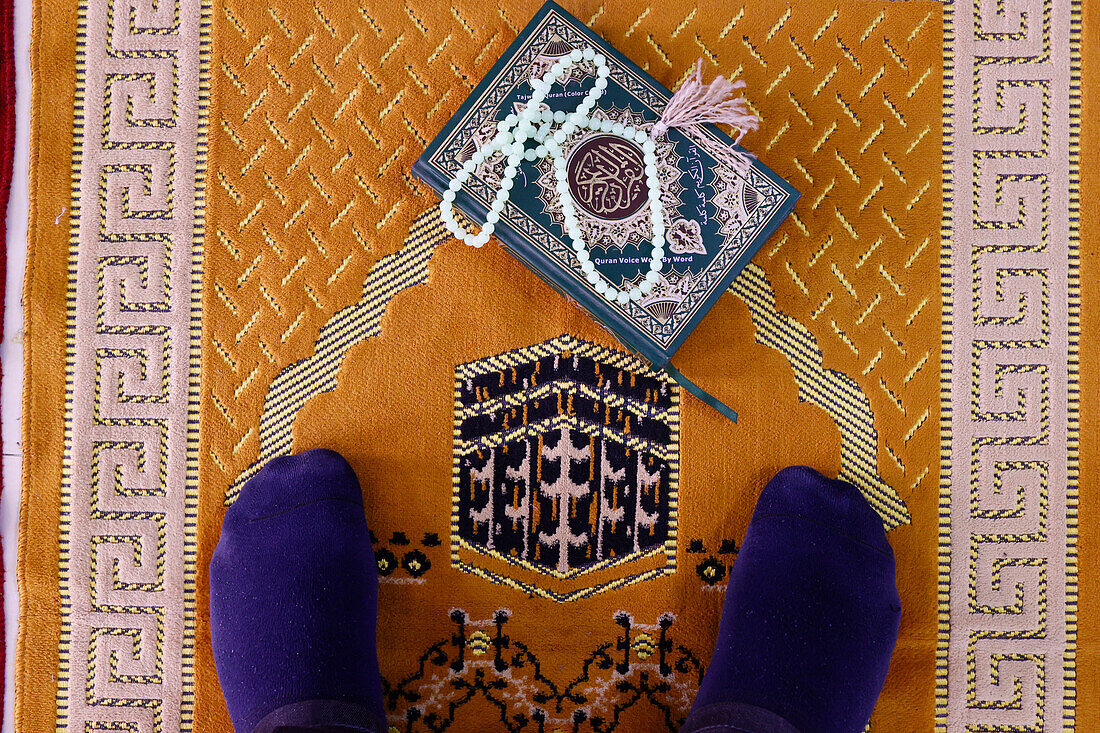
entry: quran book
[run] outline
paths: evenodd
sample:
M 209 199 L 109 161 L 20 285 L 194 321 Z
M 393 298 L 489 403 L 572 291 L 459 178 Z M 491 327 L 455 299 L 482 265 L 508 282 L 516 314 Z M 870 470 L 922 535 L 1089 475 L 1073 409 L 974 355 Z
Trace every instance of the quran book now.
M 556 290 L 582 307 L 620 341 L 660 370 L 760 247 L 791 211 L 800 193 L 754 157 L 742 167 L 728 163 L 734 141 L 715 126 L 706 124 L 690 136 L 673 127 L 655 138 L 666 230 L 664 267 L 654 288 L 640 300 L 621 303 L 605 299 L 587 279 L 567 234 L 551 159 L 521 160 L 509 199 L 493 233 L 505 248 Z M 589 46 L 606 56 L 610 71 L 607 87 L 588 116 L 650 131 L 672 93 L 555 3 L 546 2 L 413 165 L 413 172 L 441 195 L 460 168 L 496 136 L 498 122 L 522 109 L 532 95 L 531 79 L 541 77 L 562 57 Z M 652 232 L 642 146 L 621 137 L 581 127 L 563 142 L 569 189 L 595 268 L 622 291 L 641 283 L 649 270 Z M 498 154 L 487 157 L 457 193 L 453 206 L 476 224 L 483 223 L 504 175 L 506 161 Z M 552 111 L 572 112 L 592 86 L 595 76 L 578 64 L 552 88 L 543 103 Z

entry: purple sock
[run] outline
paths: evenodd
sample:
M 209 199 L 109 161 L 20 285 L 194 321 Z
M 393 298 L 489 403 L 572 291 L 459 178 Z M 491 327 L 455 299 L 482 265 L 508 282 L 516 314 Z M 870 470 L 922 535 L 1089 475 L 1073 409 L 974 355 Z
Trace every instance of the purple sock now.
M 880 519 L 853 485 L 829 479 L 807 467 L 792 467 L 779 472 L 763 490 L 730 577 L 715 651 L 684 730 L 791 731 L 798 733 L 861 733 L 883 686 L 898 631 L 901 610 L 894 574 L 894 558 Z
M 312 450 L 301 455 L 275 458 L 245 485 L 237 501 L 226 511 L 220 540 L 210 563 L 210 609 L 213 650 L 218 676 L 236 733 L 321 724 L 347 724 L 347 730 L 383 730 L 382 690 L 375 644 L 377 607 L 377 570 L 366 524 L 360 487 L 353 470 L 339 454 L 328 450 Z

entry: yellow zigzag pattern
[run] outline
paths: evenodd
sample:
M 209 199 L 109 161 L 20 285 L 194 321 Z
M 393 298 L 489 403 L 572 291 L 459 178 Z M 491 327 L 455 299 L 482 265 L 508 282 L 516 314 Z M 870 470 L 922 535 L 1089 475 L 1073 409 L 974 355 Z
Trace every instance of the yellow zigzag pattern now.
M 426 281 L 429 262 L 436 246 L 449 237 L 434 206 L 416 219 L 401 250 L 380 260 L 370 272 L 364 285 L 362 300 L 338 312 L 320 331 L 313 355 L 284 369 L 269 387 L 260 424 L 260 453 L 254 462 L 238 476 L 227 492 L 226 503 L 232 503 L 245 483 L 272 458 L 291 452 L 292 426 L 302 406 L 315 395 L 332 390 L 336 385 L 335 377 L 349 348 L 360 341 L 379 335 L 381 319 L 391 298 L 405 288 Z M 860 387 L 846 375 L 824 368 L 816 339 L 804 325 L 776 310 L 775 296 L 763 270 L 751 262 L 729 289 L 749 306 L 758 342 L 782 352 L 794 370 L 801 400 L 820 406 L 833 418 L 842 434 L 840 477 L 857 485 L 890 529 L 911 520 L 907 509 L 899 495 L 880 478 L 877 468 L 878 437 L 870 404 Z
M 834 420 L 841 432 L 841 478 L 857 486 L 882 518 L 887 530 L 910 522 L 910 515 L 902 499 L 878 474 L 877 465 L 878 436 L 874 426 L 874 415 L 868 399 L 856 382 L 842 373 L 824 368 L 817 340 L 805 326 L 776 309 L 775 296 L 763 270 L 750 262 L 733 283 L 730 290 L 748 305 L 755 328 L 757 342 L 775 349 L 784 355 L 794 370 L 800 398 L 824 409 Z
M 313 355 L 286 368 L 275 378 L 266 395 L 260 423 L 260 453 L 254 462 L 238 476 L 227 492 L 226 503 L 232 503 L 245 483 L 272 458 L 290 453 L 293 423 L 303 405 L 312 397 L 336 388 L 336 376 L 345 355 L 354 344 L 379 334 L 382 317 L 391 298 L 405 288 L 426 281 L 428 273 L 428 263 L 437 245 L 451 236 L 442 223 L 435 206 L 415 219 L 401 250 L 378 261 L 364 283 L 362 300 L 339 311 L 320 330 Z

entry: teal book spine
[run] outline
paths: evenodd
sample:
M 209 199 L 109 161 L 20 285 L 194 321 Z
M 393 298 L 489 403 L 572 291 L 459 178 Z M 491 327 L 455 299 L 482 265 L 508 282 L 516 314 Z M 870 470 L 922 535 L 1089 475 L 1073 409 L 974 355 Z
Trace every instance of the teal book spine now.
M 566 233 L 550 159 L 522 160 L 507 204 L 493 232 L 502 245 L 537 275 L 592 316 L 626 346 L 660 369 L 664 366 L 745 265 L 792 210 L 800 193 L 754 157 L 749 166 L 730 166 L 729 148 L 736 143 L 712 124 L 689 136 L 674 127 L 655 137 L 666 230 L 664 269 L 654 289 L 640 300 L 623 304 L 603 298 L 585 276 Z M 531 80 L 542 76 L 562 55 L 590 46 L 606 56 L 611 72 L 606 90 L 589 117 L 648 131 L 657 122 L 672 93 L 554 2 L 545 3 L 416 161 L 412 172 L 441 195 L 460 167 L 495 136 L 498 121 L 522 108 L 532 95 Z M 585 128 L 576 131 L 563 142 L 567 163 L 568 183 L 591 259 L 601 274 L 623 291 L 641 282 L 649 268 L 652 229 L 641 147 L 620 137 Z M 453 206 L 474 222 L 483 222 L 502 180 L 505 163 L 498 154 L 485 159 L 457 195 Z M 595 80 L 593 67 L 578 63 L 551 91 L 543 104 L 552 111 L 575 109 Z

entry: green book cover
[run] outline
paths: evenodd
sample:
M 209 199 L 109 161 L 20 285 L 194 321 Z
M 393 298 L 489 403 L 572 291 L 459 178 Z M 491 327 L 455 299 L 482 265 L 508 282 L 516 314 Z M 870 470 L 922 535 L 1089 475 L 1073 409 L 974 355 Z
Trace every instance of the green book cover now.
M 800 193 L 758 160 L 742 172 L 722 161 L 721 151 L 735 143 L 715 126 L 706 125 L 702 134 L 689 137 L 673 127 L 656 138 L 659 175 L 666 222 L 665 267 L 655 288 L 639 301 L 622 304 L 604 299 L 586 277 L 567 237 L 550 159 L 522 161 L 507 204 L 496 226 L 495 236 L 515 256 L 558 291 L 581 306 L 625 344 L 659 368 L 665 366 L 679 346 L 792 209 Z M 606 56 L 611 70 L 606 90 L 589 116 L 648 130 L 657 122 L 672 93 L 554 2 L 546 2 L 413 165 L 413 173 L 438 192 L 443 193 L 459 168 L 496 135 L 498 121 L 519 110 L 532 95 L 531 80 L 542 76 L 561 57 L 589 45 Z M 619 137 L 585 128 L 576 130 L 564 143 L 570 190 L 595 267 L 621 290 L 640 283 L 649 269 L 651 225 L 641 146 Z M 499 154 L 487 158 L 457 194 L 453 206 L 475 222 L 483 222 L 504 174 L 505 162 Z M 575 109 L 594 82 L 594 75 L 580 64 L 551 90 L 544 103 L 551 111 Z

